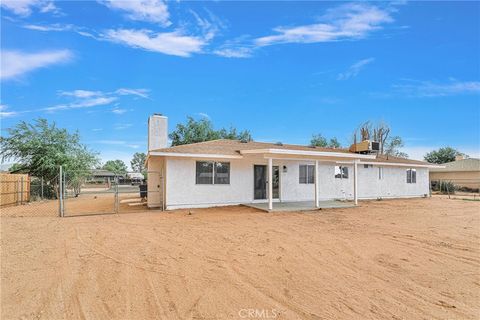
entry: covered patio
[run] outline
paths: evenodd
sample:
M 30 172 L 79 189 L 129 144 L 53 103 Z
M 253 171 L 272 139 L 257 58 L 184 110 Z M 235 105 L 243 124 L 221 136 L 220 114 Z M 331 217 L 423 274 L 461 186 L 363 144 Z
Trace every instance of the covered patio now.
M 248 203 L 242 205 L 254 208 L 264 211 L 269 212 L 275 212 L 298 211 L 309 211 L 322 209 L 333 208 L 348 208 L 355 207 L 354 202 L 348 201 L 329 200 L 327 201 L 318 201 L 318 205 L 313 201 L 287 202 L 275 202 L 275 205 L 270 210 L 268 202 L 256 203 Z
M 346 152 L 328 152 L 312 150 L 291 150 L 268 148 L 270 149 L 260 149 L 240 150 L 240 154 L 244 156 L 260 156 L 267 160 L 266 189 L 266 202 L 254 202 L 245 205 L 269 212 L 276 211 L 302 211 L 319 209 L 324 208 L 340 208 L 353 207 L 358 205 L 358 167 L 360 160 L 367 160 L 375 159 L 376 156 L 372 154 L 358 154 Z M 278 202 L 274 201 L 273 183 L 274 179 L 274 168 L 273 164 L 274 160 L 278 161 L 287 160 L 300 160 L 310 162 L 314 168 L 314 177 L 313 181 L 314 185 L 314 201 L 292 201 Z M 347 164 L 353 166 L 353 202 L 347 202 L 331 200 L 326 201 L 320 200 L 319 187 L 319 177 L 318 175 L 320 162 L 334 162 L 338 164 Z

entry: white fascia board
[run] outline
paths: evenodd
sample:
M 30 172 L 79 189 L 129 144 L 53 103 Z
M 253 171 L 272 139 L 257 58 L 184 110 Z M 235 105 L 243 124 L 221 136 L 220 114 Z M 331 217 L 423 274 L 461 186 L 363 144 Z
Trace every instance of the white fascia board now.
M 403 163 L 385 162 L 359 161 L 361 162 L 357 162 L 358 165 L 367 164 L 367 165 L 388 166 L 412 167 L 429 168 L 444 168 L 444 166 L 429 164 L 422 165 L 424 164 Z M 339 161 L 335 162 L 338 164 L 353 164 L 353 162 Z
M 204 154 L 188 153 L 166 152 L 159 152 L 151 151 L 153 152 L 149 152 L 149 156 L 156 156 L 175 157 L 179 157 L 200 158 L 211 158 L 232 159 L 241 159 L 244 157 L 240 155 L 236 155 L 214 154 Z
M 312 151 L 299 150 L 283 149 L 254 149 L 252 150 L 240 150 L 240 154 L 263 154 L 267 153 L 270 154 L 293 155 L 317 156 L 326 157 L 334 157 L 364 159 L 375 159 L 376 155 L 368 155 L 348 153 L 336 152 Z

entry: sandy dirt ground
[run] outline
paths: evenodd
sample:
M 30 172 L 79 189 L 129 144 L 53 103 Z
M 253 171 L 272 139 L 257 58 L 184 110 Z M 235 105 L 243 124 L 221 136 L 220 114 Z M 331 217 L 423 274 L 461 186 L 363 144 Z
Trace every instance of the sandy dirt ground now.
M 77 197 L 69 197 L 64 200 L 64 207 L 65 216 L 74 216 L 94 214 L 111 213 L 115 213 L 115 197 L 113 192 L 92 192 L 82 194 Z M 0 216 L 17 217 L 44 217 L 48 216 L 52 217 L 59 216 L 59 204 L 58 200 L 44 200 L 42 201 L 37 201 L 15 206 L 9 206 L 0 208 Z M 137 193 L 119 193 L 119 204 L 118 213 L 145 212 L 146 208 L 146 200 L 142 201 Z M 132 205 L 135 202 L 143 205 Z
M 1 217 L 1 319 L 436 319 L 480 319 L 480 202 L 433 198 L 428 199 L 362 202 L 359 208 L 325 210 L 300 213 L 265 213 L 244 207 L 234 207 L 193 210 L 192 215 L 186 210 L 63 218 L 49 217 Z

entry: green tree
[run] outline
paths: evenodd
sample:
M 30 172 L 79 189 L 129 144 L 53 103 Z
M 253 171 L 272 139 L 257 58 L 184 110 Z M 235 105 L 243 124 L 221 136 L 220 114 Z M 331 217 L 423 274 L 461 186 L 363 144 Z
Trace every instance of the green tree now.
M 400 151 L 400 149 L 405 146 L 404 145 L 402 138 L 399 136 L 393 136 L 386 140 L 385 146 L 383 146 L 384 154 L 396 157 L 404 158 L 408 158 L 408 154 L 404 152 Z
M 333 148 L 341 148 L 341 144 L 340 143 L 336 137 L 332 137 L 334 138 L 331 138 L 329 142 L 328 147 Z
M 172 146 L 201 142 L 219 139 L 223 139 L 242 140 L 251 141 L 252 139 L 250 132 L 246 130 L 237 133 L 237 129 L 232 127 L 228 130 L 225 129 L 215 130 L 212 123 L 207 119 L 196 120 L 191 117 L 187 117 L 187 122 L 184 124 L 177 124 L 176 129 L 168 135 L 172 141 Z
M 327 139 L 320 134 L 315 134 L 317 135 L 313 135 L 311 140 L 310 142 L 311 146 L 322 147 L 327 147 L 328 143 Z
M 334 137 L 329 140 L 328 140 L 321 134 L 317 134 L 312 136 L 310 143 L 311 146 L 321 147 L 336 148 L 340 148 L 341 144 L 340 143 L 336 137 Z
M 102 169 L 107 170 L 116 174 L 125 174 L 127 171 L 127 165 L 121 160 L 116 159 L 118 160 L 108 160 L 102 167 Z
M 439 148 L 438 150 L 434 150 L 428 153 L 424 156 L 425 161 L 432 163 L 441 164 L 450 162 L 455 161 L 456 156 L 463 156 L 468 157 L 466 155 L 451 147 L 447 146 L 448 147 Z
M 23 166 L 18 163 L 15 163 L 11 165 L 8 169 L 9 172 L 12 173 L 23 173 Z
M 134 154 L 132 159 L 130 162 L 132 170 L 136 172 L 142 173 L 145 171 L 145 167 L 146 155 L 147 154 L 138 152 Z
M 86 171 L 92 169 L 98 162 L 97 154 L 87 149 L 87 147 L 80 143 L 80 138 L 77 132 L 71 134 L 65 129 L 58 128 L 55 123 L 49 124 L 46 119 L 39 118 L 32 123 L 22 121 L 13 127 L 6 130 L 8 135 L 5 137 L 0 137 L 0 153 L 2 161 L 13 159 L 18 162 L 14 169 L 38 177 L 42 177 L 46 180 L 50 181 L 54 186 L 56 192 L 58 189 L 58 180 L 59 166 L 63 166 L 66 171 L 71 172 L 69 177 L 84 176 Z

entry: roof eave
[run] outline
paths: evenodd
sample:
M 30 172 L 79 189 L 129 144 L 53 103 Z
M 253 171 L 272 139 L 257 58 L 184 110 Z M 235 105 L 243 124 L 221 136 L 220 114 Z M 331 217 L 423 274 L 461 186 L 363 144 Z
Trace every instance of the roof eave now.
M 175 157 L 197 158 L 209 158 L 230 159 L 241 159 L 244 157 L 240 155 L 238 155 L 218 154 L 196 153 L 190 153 L 168 152 L 161 152 L 151 151 L 150 153 L 149 151 L 149 156 L 154 156 Z
M 413 163 L 393 162 L 383 162 L 365 161 L 361 161 L 357 163 L 360 165 L 365 164 L 369 165 L 386 166 L 393 166 L 410 167 L 431 168 L 444 168 L 444 166 L 435 165 L 431 164 L 421 164 Z M 350 164 L 354 162 L 337 161 L 337 163 L 342 164 Z
M 327 157 L 338 158 L 345 158 L 366 159 L 374 159 L 377 157 L 374 155 L 366 155 L 360 154 L 339 152 L 323 151 L 309 151 L 303 150 L 281 149 L 252 149 L 250 150 L 240 150 L 240 154 L 274 154 L 287 155 L 291 155 L 300 156 L 298 155 L 309 156 Z

